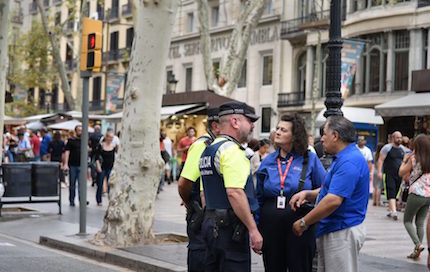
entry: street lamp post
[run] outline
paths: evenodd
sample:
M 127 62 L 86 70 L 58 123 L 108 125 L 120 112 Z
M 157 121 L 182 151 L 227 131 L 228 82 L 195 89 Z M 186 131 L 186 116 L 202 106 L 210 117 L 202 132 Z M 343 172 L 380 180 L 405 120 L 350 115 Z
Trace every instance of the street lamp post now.
M 174 74 L 172 74 L 168 79 L 168 90 L 170 94 L 171 94 L 175 93 L 177 84 L 178 83 L 178 79 L 177 81 Z
M 46 99 L 47 107 L 47 113 L 50 113 L 50 107 L 52 95 L 52 93 L 50 89 L 45 95 Z
M 327 62 L 327 72 L 326 77 L 327 85 L 325 105 L 327 109 L 324 114 L 326 118 L 333 115 L 338 115 L 343 116 L 341 109 L 343 103 L 340 90 L 341 84 L 341 55 L 342 43 L 343 43 L 341 35 L 341 0 L 331 0 L 330 7 L 330 18 L 329 39 L 328 46 L 329 54 Z

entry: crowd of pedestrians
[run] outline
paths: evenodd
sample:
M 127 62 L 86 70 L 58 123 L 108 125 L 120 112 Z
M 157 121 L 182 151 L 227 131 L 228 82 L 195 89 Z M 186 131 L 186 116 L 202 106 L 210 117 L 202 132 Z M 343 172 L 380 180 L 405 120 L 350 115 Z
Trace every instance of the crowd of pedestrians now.
M 387 219 L 398 220 L 398 211 L 404 209 L 403 223 L 414 245 L 412 252 L 404 257 L 417 260 L 425 248 L 423 244 L 425 218 L 428 214 L 430 202 L 430 137 L 425 135 L 419 135 L 412 139 L 405 137 L 397 130 L 388 137 L 388 144 L 378 144 L 373 153 L 367 145 L 366 135 L 357 135 L 353 123 L 343 117 L 330 116 L 320 130 L 320 137 L 313 143 L 307 132 L 304 120 L 297 115 L 283 115 L 269 139 L 256 140 L 249 137 L 257 119 L 252 108 L 242 103 L 233 102 L 220 106 L 217 121 L 208 123 L 208 135 L 195 139 L 195 130 L 188 131 L 180 150 L 188 153 L 183 162 L 183 170 L 180 176 L 178 190 L 187 210 L 187 232 L 189 237 L 188 258 L 188 271 L 250 271 L 250 249 L 263 256 L 265 271 L 331 271 L 358 271 L 358 256 L 365 240 L 364 221 L 371 191 L 373 196 L 371 202 L 375 206 L 388 205 Z M 427 223 L 427 235 L 430 245 L 430 218 Z M 407 197 L 402 203 L 402 195 Z
M 66 133 L 59 131 L 49 132 L 46 127 L 36 131 L 26 130 L 24 126 L 12 128 L 4 133 L 3 138 L 3 153 L 2 159 L 4 163 L 23 162 L 28 162 L 51 161 L 60 163 L 59 179 L 63 187 L 69 187 L 69 203 L 71 207 L 75 206 L 76 191 L 78 191 L 78 196 L 80 196 L 80 170 L 81 140 L 82 128 L 79 124 L 74 130 Z M 94 132 L 89 135 L 89 146 L 88 144 L 89 157 L 88 168 L 83 170 L 89 174 L 89 180 L 92 180 L 92 186 L 97 185 L 97 190 L 95 198 L 98 205 L 102 206 L 102 194 L 109 191 L 108 183 L 111 171 L 113 167 L 115 156 L 119 146 L 119 137 L 115 135 L 112 129 L 108 128 L 104 136 L 101 133 L 100 125 L 95 125 Z

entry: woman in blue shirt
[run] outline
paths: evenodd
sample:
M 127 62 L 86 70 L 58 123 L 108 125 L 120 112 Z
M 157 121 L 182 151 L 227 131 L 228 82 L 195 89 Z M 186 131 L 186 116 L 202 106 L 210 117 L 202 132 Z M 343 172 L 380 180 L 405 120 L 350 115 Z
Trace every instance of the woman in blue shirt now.
M 293 212 L 288 205 L 289 199 L 298 191 L 300 178 L 302 173 L 304 157 L 308 155 L 308 163 L 303 190 L 312 189 L 320 187 L 326 173 L 316 154 L 308 151 L 308 136 L 303 119 L 296 114 L 292 116 L 288 115 L 282 116 L 276 129 L 275 143 L 278 147 L 277 151 L 268 155 L 263 161 L 257 173 L 257 196 L 260 207 L 259 228 L 263 238 L 263 258 L 265 270 L 270 272 L 277 271 L 312 271 L 312 260 L 315 254 L 315 226 L 311 226 L 301 237 L 295 236 L 292 231 L 292 226 L 295 221 L 303 217 L 303 213 Z

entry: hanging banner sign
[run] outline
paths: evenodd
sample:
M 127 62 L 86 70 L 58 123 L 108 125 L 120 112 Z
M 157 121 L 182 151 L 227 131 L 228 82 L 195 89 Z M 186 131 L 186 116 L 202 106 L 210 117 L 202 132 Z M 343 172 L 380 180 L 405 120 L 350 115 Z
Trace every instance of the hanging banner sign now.
M 342 98 L 345 100 L 348 96 L 350 92 L 352 85 L 353 79 L 355 75 L 357 68 L 357 64 L 363 50 L 364 44 L 363 42 L 347 40 L 344 40 L 343 44 L 341 62 L 342 60 L 341 69 L 341 90 Z
M 107 115 L 111 114 L 115 112 L 118 104 L 118 99 L 119 93 L 124 76 L 123 74 L 113 73 L 108 73 L 107 78 L 106 100 L 106 108 L 105 110 Z

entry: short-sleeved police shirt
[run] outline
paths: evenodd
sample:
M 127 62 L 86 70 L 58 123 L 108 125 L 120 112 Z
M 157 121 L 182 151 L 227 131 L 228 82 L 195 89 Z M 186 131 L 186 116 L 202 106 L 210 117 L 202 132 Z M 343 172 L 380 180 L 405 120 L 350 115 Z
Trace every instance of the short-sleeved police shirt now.
M 225 188 L 237 188 L 244 189 L 249 175 L 250 175 L 250 161 L 246 158 L 244 150 L 240 148 L 237 144 L 231 141 L 227 141 L 220 146 L 215 157 L 215 165 L 219 165 L 219 173 L 223 176 Z M 216 139 L 213 144 L 215 144 L 221 141 L 225 141 L 225 138 L 221 136 Z
M 181 173 L 181 177 L 185 178 L 192 181 L 192 182 L 196 182 L 200 176 L 199 165 L 199 161 L 202 154 L 206 147 L 205 138 L 200 138 L 192 144 L 188 151 L 188 155 L 183 169 Z

